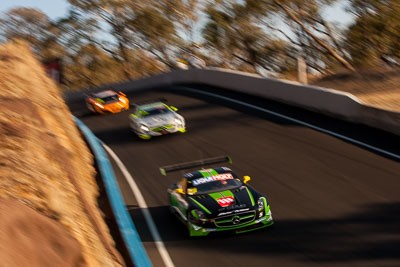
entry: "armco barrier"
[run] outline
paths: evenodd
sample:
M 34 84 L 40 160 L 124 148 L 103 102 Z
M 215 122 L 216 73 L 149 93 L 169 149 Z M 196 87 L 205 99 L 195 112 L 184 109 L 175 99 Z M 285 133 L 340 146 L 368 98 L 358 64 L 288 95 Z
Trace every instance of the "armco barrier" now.
M 331 89 L 313 86 L 307 86 L 295 83 L 275 79 L 265 78 L 255 75 L 240 72 L 215 69 L 192 69 L 188 70 L 179 70 L 139 80 L 104 86 L 86 90 L 86 92 L 92 92 L 112 87 L 128 92 L 137 90 L 150 89 L 156 87 L 166 87 L 175 85 L 196 84 L 201 84 L 219 87 L 238 92 L 245 93 L 285 103 L 332 116 L 352 122 L 361 123 L 400 135 L 400 113 L 380 109 L 363 104 L 358 98 L 350 94 Z M 83 92 L 69 93 L 65 98 L 70 101 L 82 99 Z
M 136 266 L 145 267 L 150 267 L 152 264 L 149 259 L 134 225 L 127 211 L 111 165 L 107 155 L 96 137 L 83 122 L 76 118 L 75 117 L 75 122 L 86 139 L 94 154 L 102 178 L 104 183 L 106 192 L 114 215 L 122 237 L 125 243 L 125 245 L 132 260 Z

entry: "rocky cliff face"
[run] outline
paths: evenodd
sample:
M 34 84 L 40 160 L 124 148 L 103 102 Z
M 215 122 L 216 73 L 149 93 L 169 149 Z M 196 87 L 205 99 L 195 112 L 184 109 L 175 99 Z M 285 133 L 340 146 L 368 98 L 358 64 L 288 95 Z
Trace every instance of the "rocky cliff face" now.
M 15 255 L 31 255 L 32 259 L 37 259 L 41 253 L 53 258 L 54 265 L 32 260 L 36 265 L 28 264 L 32 266 L 58 266 L 57 257 L 71 259 L 68 266 L 116 266 L 123 265 L 119 255 L 114 249 L 112 239 L 97 206 L 98 189 L 94 176 L 93 159 L 73 121 L 71 114 L 62 99 L 55 84 L 47 77 L 38 61 L 34 57 L 25 43 L 11 43 L 0 47 L 0 218 L 11 218 L 0 226 L 0 261 L 13 251 Z M 18 266 L 18 257 L 14 257 L 16 261 L 12 265 L 13 257 L 7 257 L 10 266 Z M 10 238 L 10 232 L 27 238 Z M 60 261 L 62 266 L 67 266 L 65 262 Z M 45 231 L 43 235 L 34 232 Z M 64 249 L 71 246 L 75 249 Z M 25 208 L 17 208 L 22 204 Z M 2 250 L 6 245 L 8 250 Z M 26 210 L 27 206 L 33 210 Z M 66 242 L 53 242 L 57 240 Z

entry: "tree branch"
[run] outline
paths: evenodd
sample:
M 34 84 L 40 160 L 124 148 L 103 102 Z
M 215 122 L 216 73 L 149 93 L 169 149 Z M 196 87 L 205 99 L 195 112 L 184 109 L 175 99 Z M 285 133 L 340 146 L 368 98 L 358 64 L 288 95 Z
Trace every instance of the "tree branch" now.
M 316 42 L 324 48 L 330 54 L 345 67 L 351 71 L 355 71 L 354 67 L 344 58 L 338 54 L 335 50 L 319 38 L 312 33 L 300 20 L 296 15 L 292 13 L 289 9 L 278 0 L 273 0 L 274 3 L 279 7 L 294 21 Z

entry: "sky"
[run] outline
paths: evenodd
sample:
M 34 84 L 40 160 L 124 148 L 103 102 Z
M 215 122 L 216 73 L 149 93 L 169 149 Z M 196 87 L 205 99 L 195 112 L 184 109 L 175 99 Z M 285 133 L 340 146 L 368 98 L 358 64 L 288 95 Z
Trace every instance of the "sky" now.
M 330 7 L 325 9 L 322 14 L 327 17 L 325 18 L 333 23 L 338 23 L 347 26 L 352 23 L 354 19 L 353 15 L 352 15 L 345 11 L 345 9 L 348 5 L 348 2 L 342 0 Z
M 69 4 L 66 0 L 1 0 L 0 8 L 0 12 L 5 12 L 11 8 L 20 7 L 33 7 L 39 9 L 48 15 L 52 19 L 63 17 L 67 12 Z

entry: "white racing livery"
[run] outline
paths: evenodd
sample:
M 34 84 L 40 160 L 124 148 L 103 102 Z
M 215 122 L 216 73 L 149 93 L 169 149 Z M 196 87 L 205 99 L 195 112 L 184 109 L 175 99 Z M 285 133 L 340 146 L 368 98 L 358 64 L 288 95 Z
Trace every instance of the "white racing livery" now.
M 129 116 L 129 122 L 131 130 L 138 135 L 141 139 L 149 139 L 153 136 L 158 136 L 171 133 L 179 132 L 183 133 L 186 132 L 185 125 L 185 121 L 183 117 L 176 112 L 178 109 L 172 106 L 169 106 L 160 101 L 158 102 L 148 103 L 140 105 L 135 105 L 134 113 Z

